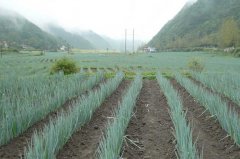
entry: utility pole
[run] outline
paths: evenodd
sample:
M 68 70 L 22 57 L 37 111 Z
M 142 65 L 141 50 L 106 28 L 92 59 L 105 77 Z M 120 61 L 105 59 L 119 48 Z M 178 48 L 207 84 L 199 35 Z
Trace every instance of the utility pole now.
M 125 29 L 125 53 L 127 53 L 127 29 Z
M 67 44 L 67 53 L 70 54 L 71 45 L 69 44 Z
M 3 47 L 1 41 L 0 43 L 0 47 L 1 59 L 3 55 L 3 49 L 2 51 Z
M 134 27 L 133 29 L 133 54 L 134 52 Z

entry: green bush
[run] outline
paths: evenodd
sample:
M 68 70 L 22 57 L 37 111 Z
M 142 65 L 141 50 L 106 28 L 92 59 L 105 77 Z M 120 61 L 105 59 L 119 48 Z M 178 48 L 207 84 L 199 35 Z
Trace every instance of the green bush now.
M 189 69 L 194 71 L 201 72 L 204 70 L 204 65 L 202 59 L 201 59 L 197 57 L 194 57 L 188 60 L 188 67 Z
M 53 65 L 51 69 L 51 74 L 58 73 L 56 72 L 61 72 L 61 70 L 64 74 L 65 75 L 66 75 L 78 72 L 78 68 L 77 67 L 76 62 L 71 59 L 64 57 L 64 58 L 57 60 Z

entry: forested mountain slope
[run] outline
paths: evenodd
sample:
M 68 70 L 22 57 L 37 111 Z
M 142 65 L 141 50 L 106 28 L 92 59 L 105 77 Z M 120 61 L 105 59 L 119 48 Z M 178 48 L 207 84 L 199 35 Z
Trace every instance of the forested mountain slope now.
M 21 47 L 25 46 L 32 47 L 36 49 L 49 50 L 55 50 L 61 46 L 64 42 L 57 38 L 47 33 L 42 30 L 37 26 L 18 14 L 13 12 L 2 9 L 0 11 L 0 41 L 3 42 L 3 41 L 7 43 L 9 47 L 21 48 Z
M 67 41 L 72 47 L 82 49 L 95 49 L 95 48 L 91 43 L 91 42 L 84 38 L 80 35 L 73 33 L 69 32 L 58 26 L 54 25 L 48 25 L 47 28 L 48 32 L 52 34 L 57 37 L 59 37 Z
M 152 46 L 162 50 L 177 48 L 205 47 L 224 47 L 239 46 L 239 40 L 240 8 L 240 0 L 199 0 L 193 4 L 186 4 L 180 12 L 159 31 L 147 45 Z

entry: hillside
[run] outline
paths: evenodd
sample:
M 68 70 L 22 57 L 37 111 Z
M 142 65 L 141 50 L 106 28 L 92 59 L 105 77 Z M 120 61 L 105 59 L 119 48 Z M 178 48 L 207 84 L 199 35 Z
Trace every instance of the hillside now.
M 125 50 L 125 39 L 115 39 L 105 36 L 101 36 L 111 45 L 111 49 L 117 51 L 124 52 Z M 145 43 L 141 40 L 135 39 L 134 44 L 134 46 L 135 52 L 138 48 L 139 47 Z M 127 52 L 132 52 L 133 46 L 133 44 L 132 39 L 128 39 L 127 42 Z
M 222 41 L 226 40 L 228 38 L 221 35 L 221 28 L 225 21 L 229 22 L 227 25 L 230 25 L 230 21 L 232 21 L 231 25 L 232 24 L 236 26 L 227 26 L 228 30 L 224 30 L 223 32 L 230 32 L 226 35 L 234 34 L 235 38 L 239 34 L 240 14 L 239 10 L 240 8 L 240 0 L 199 0 L 193 4 L 186 4 L 180 12 L 159 31 L 156 36 L 155 35 L 148 45 L 155 47 L 161 50 L 171 49 L 178 48 L 203 47 L 229 47 L 235 45 L 239 45 L 239 43 L 235 43 L 231 41 L 225 44 L 226 45 L 221 45 Z M 232 27 L 239 29 L 234 33 L 232 33 Z
M 0 12 L 0 41 L 6 41 L 9 47 L 20 48 L 23 46 L 33 47 L 33 48 L 37 49 L 52 50 L 56 50 L 59 46 L 63 44 L 64 42 L 47 33 L 43 31 L 37 26 L 18 14 L 7 10 L 1 9 Z
M 80 32 L 80 35 L 91 43 L 94 47 L 94 48 L 104 50 L 108 48 L 109 49 L 113 48 L 112 47 L 104 38 L 92 31 L 86 31 L 84 32 Z
M 48 25 L 47 27 L 47 31 L 57 37 L 59 37 L 67 41 L 72 47 L 82 49 L 95 49 L 95 47 L 87 40 L 80 35 L 72 33 L 69 32 L 58 26 L 54 25 Z

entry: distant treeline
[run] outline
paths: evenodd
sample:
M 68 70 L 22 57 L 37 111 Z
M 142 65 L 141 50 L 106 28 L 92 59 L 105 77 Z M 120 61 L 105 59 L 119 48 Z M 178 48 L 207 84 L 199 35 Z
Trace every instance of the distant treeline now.
M 197 34 L 189 34 L 185 35 L 182 37 L 177 37 L 173 38 L 167 42 L 166 43 L 164 47 L 159 47 L 159 49 L 165 49 L 182 48 L 211 47 L 227 48 L 228 47 L 236 47 L 240 46 L 240 30 L 238 25 L 235 19 L 233 18 L 229 18 L 225 19 L 219 30 L 215 33 L 213 33 L 205 35 Z

